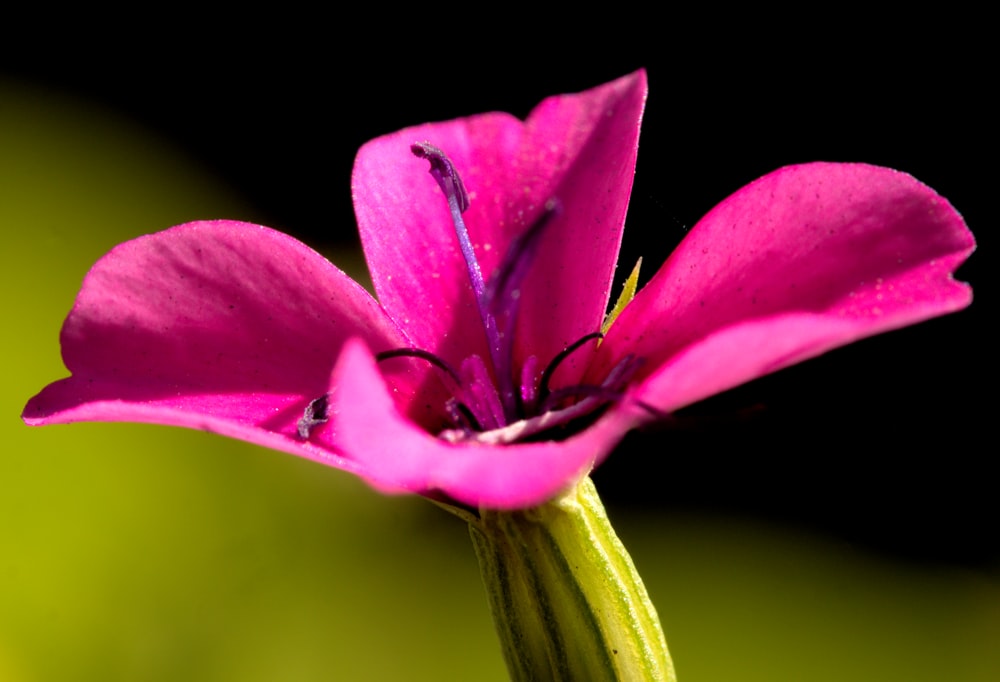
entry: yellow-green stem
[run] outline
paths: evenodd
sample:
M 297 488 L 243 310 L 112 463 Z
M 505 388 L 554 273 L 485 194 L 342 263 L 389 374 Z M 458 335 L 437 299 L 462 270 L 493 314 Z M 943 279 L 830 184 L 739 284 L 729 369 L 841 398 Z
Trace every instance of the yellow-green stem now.
M 518 511 L 483 511 L 478 520 L 470 523 L 471 534 L 503 651 L 512 681 L 649 680 L 675 682 L 675 676 L 658 617 L 628 553 L 612 529 L 592 481 L 586 477 L 567 494 L 542 506 Z

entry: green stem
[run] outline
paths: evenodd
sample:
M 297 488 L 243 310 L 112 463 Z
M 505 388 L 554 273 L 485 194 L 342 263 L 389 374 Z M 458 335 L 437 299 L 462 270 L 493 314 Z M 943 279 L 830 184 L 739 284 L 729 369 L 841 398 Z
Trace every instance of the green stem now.
M 626 550 L 614 532 L 592 482 L 587 477 L 566 495 L 542 506 L 524 510 L 503 512 L 484 510 L 478 520 L 470 521 L 470 531 L 511 680 L 637 680 L 676 681 L 673 669 L 657 614 Z

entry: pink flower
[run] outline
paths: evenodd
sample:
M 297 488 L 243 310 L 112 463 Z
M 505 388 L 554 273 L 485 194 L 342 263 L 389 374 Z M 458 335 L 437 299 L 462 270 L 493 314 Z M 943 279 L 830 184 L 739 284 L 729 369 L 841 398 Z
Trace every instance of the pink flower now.
M 973 237 L 949 202 L 906 174 L 867 165 L 820 163 L 781 168 L 741 189 L 705 216 L 599 341 L 595 337 L 607 308 L 631 185 L 646 89 L 645 73 L 638 72 L 584 93 L 548 98 L 523 122 L 500 112 L 410 128 L 365 144 L 355 162 L 353 192 L 360 230 L 378 301 L 309 247 L 268 228 L 228 221 L 189 223 L 117 246 L 91 269 L 61 332 L 63 359 L 72 376 L 49 385 L 25 407 L 23 419 L 33 425 L 93 420 L 161 423 L 208 430 L 302 456 L 357 474 L 381 490 L 440 496 L 471 505 L 508 509 L 541 503 L 591 471 L 630 428 L 729 388 L 861 338 L 964 308 L 972 292 L 951 275 L 974 248 Z M 463 221 L 470 241 L 462 248 Z

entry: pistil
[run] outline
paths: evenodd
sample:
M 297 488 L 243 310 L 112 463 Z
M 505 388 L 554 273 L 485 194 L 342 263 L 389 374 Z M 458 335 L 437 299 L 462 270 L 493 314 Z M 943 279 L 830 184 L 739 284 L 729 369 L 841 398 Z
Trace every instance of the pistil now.
M 462 214 L 469 206 L 468 193 L 454 165 L 442 150 L 427 142 L 411 144 L 412 154 L 429 161 L 431 174 L 445 195 L 460 248 L 479 311 L 490 355 L 495 383 L 490 382 L 498 396 L 502 411 L 499 427 L 524 418 L 522 398 L 515 381 L 513 366 L 513 342 L 522 284 L 536 253 L 545 227 L 558 210 L 557 202 L 551 200 L 546 203 L 544 213 L 526 231 L 515 239 L 500 265 L 487 284 L 484 279 Z
M 490 313 L 487 303 L 487 288 L 466 226 L 462 215 L 469 207 L 469 197 L 461 178 L 451 161 L 442 150 L 427 142 L 411 144 L 411 151 L 416 157 L 428 159 L 430 166 L 430 173 L 446 197 L 454 228 L 480 315 L 494 369 L 500 373 L 501 341 L 494 317 Z M 505 414 L 509 406 L 505 404 L 504 408 Z

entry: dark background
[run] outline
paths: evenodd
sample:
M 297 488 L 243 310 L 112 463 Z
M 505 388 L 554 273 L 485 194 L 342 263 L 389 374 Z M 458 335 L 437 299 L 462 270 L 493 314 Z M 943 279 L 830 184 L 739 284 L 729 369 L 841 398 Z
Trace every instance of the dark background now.
M 975 34 L 974 16 L 950 25 L 938 17 L 923 25 L 818 30 L 825 18 L 805 29 L 760 31 L 730 20 L 725 30 L 711 21 L 692 26 L 679 20 L 651 35 L 640 30 L 650 17 L 632 16 L 627 27 L 571 32 L 571 22 L 524 18 L 500 38 L 479 33 L 479 24 L 448 30 L 419 21 L 390 36 L 379 23 L 345 22 L 336 26 L 304 16 L 284 25 L 261 16 L 252 28 L 224 25 L 198 30 L 200 17 L 163 25 L 151 21 L 112 37 L 82 31 L 68 41 L 43 35 L 30 49 L 6 54 L 0 72 L 36 86 L 77 95 L 130 117 L 175 143 L 242 193 L 255 212 L 239 217 L 280 228 L 316 246 L 357 243 L 348 182 L 354 153 L 365 140 L 407 125 L 493 110 L 525 115 L 545 95 L 582 90 L 645 66 L 651 84 L 622 261 L 628 267 L 642 254 L 647 278 L 701 215 L 738 187 L 782 165 L 816 160 L 862 161 L 907 171 L 948 197 L 976 233 L 980 248 L 958 274 L 975 287 L 976 301 L 964 312 L 860 343 L 729 392 L 689 410 L 679 427 L 632 435 L 595 475 L 609 505 L 763 517 L 827 533 L 851 543 L 921 562 L 941 562 L 994 570 L 1000 560 L 993 441 L 985 427 L 995 419 L 993 343 L 985 322 L 993 305 L 994 279 L 986 277 L 995 239 L 988 203 L 996 193 L 995 107 L 987 96 L 995 87 L 995 54 Z

